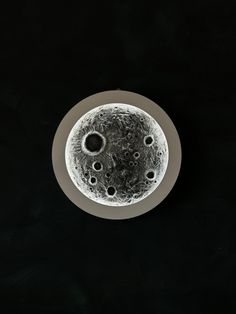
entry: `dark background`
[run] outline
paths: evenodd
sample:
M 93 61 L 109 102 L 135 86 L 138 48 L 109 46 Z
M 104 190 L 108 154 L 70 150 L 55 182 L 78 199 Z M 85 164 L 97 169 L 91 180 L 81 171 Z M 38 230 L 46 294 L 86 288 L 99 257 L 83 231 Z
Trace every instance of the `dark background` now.
M 0 141 L 1 175 L 0 240 L 0 313 L 76 313 L 109 314 L 124 313 L 191 314 L 236 313 L 236 249 L 235 174 L 235 106 L 236 100 L 235 57 L 236 23 L 234 11 L 235 1 L 146 1 L 113 1 L 104 3 L 99 1 L 55 2 L 29 1 L 7 2 L 0 10 L 1 22 L 0 33 L 0 116 L 1 124 Z M 80 100 L 97 92 L 117 88 L 140 93 L 158 103 L 168 114 L 175 124 L 181 138 L 183 155 L 181 172 L 175 187 L 168 196 L 157 208 L 142 216 L 125 221 L 109 221 L 89 215 L 79 209 L 63 194 L 55 179 L 51 162 L 52 141 L 57 127 L 64 115 Z

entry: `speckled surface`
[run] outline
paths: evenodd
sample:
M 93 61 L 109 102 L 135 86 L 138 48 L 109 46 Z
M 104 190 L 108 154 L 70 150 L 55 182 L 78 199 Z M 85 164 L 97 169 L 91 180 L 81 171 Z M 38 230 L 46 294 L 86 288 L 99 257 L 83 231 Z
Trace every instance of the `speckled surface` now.
M 135 203 L 143 199 L 149 195 L 157 188 L 165 174 L 168 163 L 168 145 L 163 131 L 155 119 L 141 109 L 127 104 L 114 104 L 103 105 L 89 111 L 76 122 L 71 131 L 67 140 L 65 152 L 65 156 L 68 173 L 76 187 L 87 197 L 98 203 L 117 207 Z M 101 141 L 97 150 L 87 150 L 86 145 L 87 137 L 93 134 L 96 134 Z M 101 166 L 97 171 L 93 164 L 97 163 Z M 115 190 L 110 193 L 111 188 Z

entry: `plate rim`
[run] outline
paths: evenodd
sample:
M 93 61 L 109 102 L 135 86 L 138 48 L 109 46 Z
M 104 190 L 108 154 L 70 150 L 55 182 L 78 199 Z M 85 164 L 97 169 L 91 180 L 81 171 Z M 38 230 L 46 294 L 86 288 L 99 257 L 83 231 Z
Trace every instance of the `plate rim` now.
M 173 122 L 167 114 L 157 103 L 146 97 L 137 93 L 132 92 L 118 89 L 120 90 L 111 90 L 99 92 L 85 98 L 78 102 L 67 112 L 59 124 L 54 135 L 51 154 L 53 171 L 57 181 L 64 194 L 78 207 L 82 210 L 94 216 L 106 219 L 119 220 L 133 218 L 146 213 L 153 209 L 165 199 L 172 189 L 176 182 L 180 171 L 182 160 L 182 150 L 179 135 Z M 85 196 L 74 184 L 70 177 L 66 167 L 65 152 L 66 142 L 71 130 L 80 117 L 90 110 L 98 106 L 107 104 L 110 103 L 122 103 L 132 105 L 145 111 L 155 119 L 163 131 L 167 141 L 169 155 L 167 168 L 162 180 L 156 189 L 149 195 L 139 202 L 120 207 L 101 204 L 94 201 Z

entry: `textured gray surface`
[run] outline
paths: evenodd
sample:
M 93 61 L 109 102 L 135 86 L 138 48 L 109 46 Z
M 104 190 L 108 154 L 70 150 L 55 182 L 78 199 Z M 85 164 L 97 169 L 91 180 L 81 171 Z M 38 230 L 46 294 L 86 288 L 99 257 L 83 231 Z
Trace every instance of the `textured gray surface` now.
M 65 154 L 67 169 L 72 180 L 78 189 L 89 198 L 101 204 L 113 206 L 122 206 L 138 202 L 152 193 L 160 183 L 165 173 L 168 162 L 168 145 L 164 134 L 158 123 L 148 114 L 139 108 L 130 105 L 113 103 L 100 106 L 93 109 L 80 118 L 72 129 L 67 141 Z M 86 144 L 90 134 L 96 134 L 102 139 L 102 143 L 98 149 L 92 151 L 86 148 Z M 112 186 L 114 190 L 113 195 L 109 195 Z M 101 169 L 96 169 L 96 163 L 99 163 Z

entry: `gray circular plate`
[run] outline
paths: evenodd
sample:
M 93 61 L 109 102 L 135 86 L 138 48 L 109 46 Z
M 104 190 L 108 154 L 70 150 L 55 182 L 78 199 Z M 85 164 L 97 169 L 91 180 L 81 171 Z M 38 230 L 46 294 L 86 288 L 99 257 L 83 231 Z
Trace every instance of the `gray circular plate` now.
M 62 190 L 74 204 L 86 212 L 98 217 L 110 219 L 126 219 L 141 215 L 147 212 L 155 207 L 166 197 L 173 187 L 179 174 L 181 163 L 181 146 L 179 137 L 176 129 L 173 123 L 166 113 L 155 103 L 149 99 L 139 94 L 127 91 L 117 90 L 112 90 L 95 94 L 84 99 L 77 104 L 65 115 L 58 128 L 55 135 L 52 148 L 52 160 L 54 172 L 57 180 Z M 137 203 L 119 207 L 100 204 L 90 199 L 80 192 L 71 179 L 67 170 L 65 158 L 65 149 L 67 140 L 71 130 L 80 117 L 92 109 L 98 106 L 109 103 L 122 103 L 135 106 L 145 111 L 155 119 L 162 129 L 167 140 L 169 155 L 168 165 L 164 176 L 158 187 L 148 196 Z

